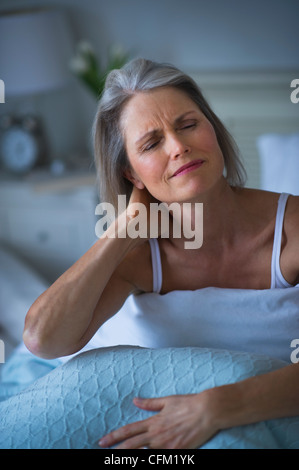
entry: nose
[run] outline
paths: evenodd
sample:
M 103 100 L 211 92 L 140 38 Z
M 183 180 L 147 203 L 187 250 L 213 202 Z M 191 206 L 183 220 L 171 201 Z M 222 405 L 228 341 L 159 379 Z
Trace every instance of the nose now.
M 176 159 L 183 155 L 187 153 L 190 153 L 191 149 L 184 141 L 181 136 L 179 136 L 175 134 L 172 134 L 168 136 L 167 141 L 167 148 L 168 154 L 171 159 Z

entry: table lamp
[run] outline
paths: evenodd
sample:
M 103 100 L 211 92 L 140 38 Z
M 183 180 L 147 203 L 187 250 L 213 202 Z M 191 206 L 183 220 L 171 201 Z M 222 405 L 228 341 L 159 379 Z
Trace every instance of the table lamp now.
M 3 12 L 0 16 L 0 79 L 4 82 L 5 103 L 12 97 L 22 98 L 28 95 L 32 99 L 34 95 L 47 92 L 65 86 L 70 77 L 68 67 L 69 59 L 71 55 L 71 36 L 68 24 L 65 17 L 61 11 L 49 9 L 36 9 L 32 10 Z M 33 115 L 24 116 L 8 115 L 2 117 L 0 124 L 0 157 L 1 163 L 5 170 L 20 174 L 26 173 L 36 166 L 45 163 L 47 155 L 47 149 L 44 129 L 41 120 Z

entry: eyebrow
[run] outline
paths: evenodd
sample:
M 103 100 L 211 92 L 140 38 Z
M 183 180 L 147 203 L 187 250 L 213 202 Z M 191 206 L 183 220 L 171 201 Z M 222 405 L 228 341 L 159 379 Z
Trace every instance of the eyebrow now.
M 149 137 L 159 133 L 160 129 L 158 128 L 157 128 L 149 131 L 144 134 L 135 142 L 136 146 L 138 146 L 138 145 Z M 194 110 L 190 110 L 177 117 L 174 121 L 174 125 L 176 126 L 177 125 L 186 117 L 190 114 L 192 114 L 196 111 Z

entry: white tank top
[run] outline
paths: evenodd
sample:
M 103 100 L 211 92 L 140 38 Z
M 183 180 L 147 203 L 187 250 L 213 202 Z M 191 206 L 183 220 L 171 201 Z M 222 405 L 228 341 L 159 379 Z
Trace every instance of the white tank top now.
M 284 278 L 281 272 L 280 265 L 280 259 L 281 245 L 285 208 L 289 194 L 283 193 L 279 197 L 277 210 L 273 245 L 271 267 L 271 289 L 293 287 Z M 157 239 L 150 239 L 149 241 L 151 249 L 153 276 L 153 292 L 160 293 L 162 286 L 162 266 L 158 241 Z
M 92 339 L 81 351 L 94 348 L 121 345 L 132 345 L 149 348 L 180 347 L 192 346 L 243 351 L 266 355 L 290 361 L 290 345 L 292 340 L 299 337 L 299 289 L 291 287 L 282 276 L 279 264 L 284 213 L 288 194 L 282 194 L 279 199 L 276 220 L 272 259 L 271 288 L 263 290 L 243 289 L 205 288 L 192 291 L 174 291 L 163 295 L 159 294 L 162 284 L 162 268 L 158 242 L 155 238 L 150 241 L 153 269 L 153 293 L 130 295 L 120 310 L 98 330 Z M 65 361 L 72 355 L 61 359 Z
M 278 203 L 275 228 L 272 254 L 271 269 L 271 289 L 278 288 L 283 288 L 292 287 L 284 278 L 281 272 L 280 266 L 280 262 L 281 244 L 283 228 L 285 209 L 287 200 L 290 194 L 282 193 L 279 198 Z

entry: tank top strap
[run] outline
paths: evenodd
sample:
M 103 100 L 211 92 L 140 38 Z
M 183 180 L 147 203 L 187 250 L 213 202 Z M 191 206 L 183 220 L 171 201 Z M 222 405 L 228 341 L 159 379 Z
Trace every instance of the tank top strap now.
M 151 250 L 152 268 L 153 272 L 153 292 L 158 293 L 160 293 L 162 285 L 162 266 L 159 246 L 158 239 L 154 238 L 153 239 L 149 239 L 149 242 Z
M 281 272 L 280 265 L 280 260 L 281 246 L 283 227 L 285 211 L 286 204 L 289 196 L 290 195 L 286 193 L 282 193 L 279 198 L 278 202 L 276 218 L 274 236 L 272 255 L 271 268 L 271 289 L 275 288 L 292 287 L 284 278 Z
M 272 255 L 271 266 L 271 289 L 278 288 L 293 287 L 284 278 L 281 272 L 280 265 L 280 259 L 282 235 L 285 209 L 289 194 L 287 193 L 282 193 L 279 198 L 278 202 L 275 226 Z M 153 276 L 153 292 L 160 293 L 162 286 L 162 265 L 158 239 L 149 239 L 151 253 Z

